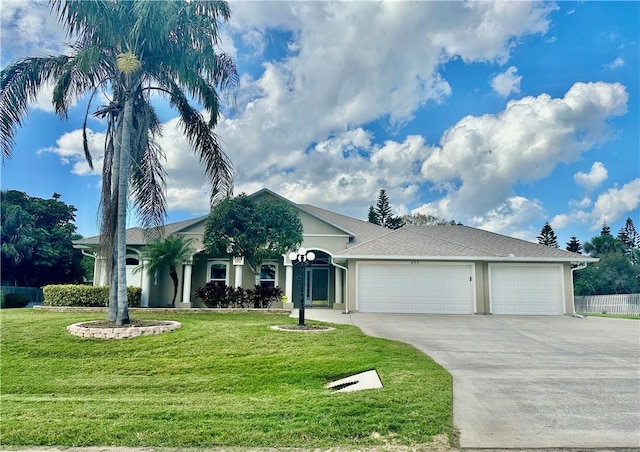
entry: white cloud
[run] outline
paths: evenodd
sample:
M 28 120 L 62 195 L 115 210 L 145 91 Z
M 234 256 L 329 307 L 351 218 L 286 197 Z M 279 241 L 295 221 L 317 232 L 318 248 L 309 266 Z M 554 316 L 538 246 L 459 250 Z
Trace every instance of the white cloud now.
M 104 146 L 105 133 L 95 133 L 91 130 L 87 128 L 87 141 L 89 150 L 92 156 L 94 171 L 90 169 L 85 157 L 83 145 L 82 130 L 78 129 L 71 132 L 65 133 L 56 140 L 56 146 L 38 150 L 37 153 L 49 152 L 57 154 L 60 158 L 61 162 L 65 164 L 71 164 L 72 168 L 71 173 L 79 175 L 92 175 L 101 174 Z
M 459 217 L 465 214 L 476 216 L 494 209 L 513 195 L 513 186 L 517 183 L 536 181 L 547 177 L 558 164 L 576 161 L 581 153 L 610 139 L 607 121 L 611 116 L 621 115 L 626 111 L 627 95 L 625 87 L 617 83 L 613 83 L 575 83 L 563 98 L 552 98 L 546 94 L 508 102 L 505 110 L 495 115 L 467 116 L 444 133 L 439 145 L 423 163 L 422 172 L 424 177 L 446 190 L 453 216 Z
M 604 65 L 603 67 L 606 69 L 610 70 L 614 70 L 624 66 L 626 64 L 624 59 L 620 57 L 617 57 L 616 59 L 611 62 Z
M 511 66 L 502 73 L 496 75 L 491 81 L 492 88 L 501 96 L 505 98 L 511 94 L 520 92 L 520 83 L 523 77 L 516 75 L 517 69 L 515 66 Z
M 589 173 L 579 172 L 574 175 L 574 179 L 577 184 L 583 187 L 588 190 L 592 190 L 596 188 L 603 182 L 608 178 L 608 171 L 601 162 L 594 162 Z
M 636 211 L 640 206 L 640 177 L 625 184 L 620 188 L 616 187 L 611 188 L 599 196 L 595 202 L 594 207 L 591 213 L 592 223 L 592 229 L 597 229 L 604 221 L 610 224 L 631 212 Z

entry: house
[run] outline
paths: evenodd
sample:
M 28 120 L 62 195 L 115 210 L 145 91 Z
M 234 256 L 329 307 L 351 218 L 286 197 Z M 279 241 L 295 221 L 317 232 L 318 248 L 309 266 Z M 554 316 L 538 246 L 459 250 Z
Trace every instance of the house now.
M 206 217 L 165 225 L 165 234 L 180 234 L 193 239 L 197 249 L 191 261 L 182 266 L 177 307 L 202 307 L 202 303 L 194 294 L 194 290 L 211 280 L 234 286 L 275 285 L 284 288 L 288 302 L 298 306 L 303 298 L 306 307 L 321 307 L 352 311 L 399 313 L 559 315 L 573 313 L 573 270 L 597 259 L 470 227 L 458 225 L 424 226 L 406 226 L 395 231 L 307 204 L 296 204 L 267 189 L 249 195 L 255 199 L 270 197 L 284 201 L 298 210 L 303 226 L 303 247 L 314 252 L 316 258 L 308 267 L 295 266 L 285 254 L 277 260 L 262 262 L 257 273 L 244 264 L 244 259 L 207 255 L 202 246 Z M 143 306 L 155 307 L 170 305 L 173 288 L 169 275 L 130 271 L 140 264 L 140 252 L 146 241 L 140 228 L 127 229 L 127 284 L 142 287 Z M 96 256 L 98 236 L 75 241 L 75 246 Z M 96 257 L 94 284 L 105 285 L 103 260 Z

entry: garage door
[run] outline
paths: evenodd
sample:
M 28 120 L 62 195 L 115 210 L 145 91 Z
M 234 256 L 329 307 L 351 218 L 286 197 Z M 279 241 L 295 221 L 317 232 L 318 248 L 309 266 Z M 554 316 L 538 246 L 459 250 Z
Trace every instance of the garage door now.
M 564 313 L 564 282 L 562 265 L 550 264 L 490 264 L 489 268 L 491 312 L 495 314 L 542 315 L 559 315 Z
M 472 274 L 473 276 L 473 264 L 435 264 L 418 262 L 414 264 L 373 263 L 357 264 L 357 289 L 358 309 L 363 312 L 414 313 L 469 314 L 474 313 Z

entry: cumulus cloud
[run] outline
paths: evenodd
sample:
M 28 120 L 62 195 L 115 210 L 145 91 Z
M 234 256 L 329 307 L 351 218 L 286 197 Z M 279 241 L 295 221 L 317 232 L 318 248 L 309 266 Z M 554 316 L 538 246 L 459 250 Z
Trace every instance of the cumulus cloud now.
M 636 210 L 640 207 L 640 177 L 625 184 L 621 188 L 615 187 L 611 188 L 597 198 L 591 213 L 592 225 L 592 229 L 597 229 L 604 221 L 610 224 L 630 212 Z
M 83 146 L 82 130 L 78 129 L 64 134 L 56 140 L 56 145 L 51 147 L 40 149 L 38 153 L 50 152 L 58 155 L 63 164 L 72 165 L 71 173 L 79 175 L 92 175 L 101 174 L 103 157 L 105 134 L 95 132 L 89 129 L 87 131 L 87 139 L 89 150 L 92 156 L 94 171 L 91 170 L 85 158 Z
M 505 98 L 511 94 L 520 92 L 520 83 L 523 76 L 516 75 L 517 69 L 515 66 L 511 66 L 504 72 L 496 75 L 491 81 L 492 88 L 501 96 Z
M 592 190 L 596 188 L 603 182 L 608 178 L 608 171 L 601 162 L 594 162 L 589 173 L 579 172 L 574 175 L 574 179 L 577 184 L 583 187 L 588 190 Z
M 482 214 L 500 205 L 513 194 L 512 188 L 516 183 L 531 182 L 547 177 L 558 164 L 576 161 L 582 152 L 610 138 L 607 121 L 610 117 L 625 114 L 628 96 L 625 87 L 617 83 L 575 83 L 563 98 L 553 98 L 545 94 L 535 97 L 528 97 L 508 102 L 505 110 L 497 114 L 480 116 L 467 116 L 445 132 L 439 144 L 422 164 L 422 175 L 427 179 L 443 187 L 450 198 L 452 212 L 457 216 L 467 213 L 473 216 Z

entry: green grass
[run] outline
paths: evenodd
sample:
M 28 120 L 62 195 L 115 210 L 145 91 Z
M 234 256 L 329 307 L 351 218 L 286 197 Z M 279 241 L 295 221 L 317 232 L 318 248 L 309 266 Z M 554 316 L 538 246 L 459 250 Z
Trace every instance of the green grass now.
M 365 336 L 355 327 L 340 325 L 333 332 L 309 333 L 274 331 L 269 326 L 297 323 L 294 319 L 279 315 L 243 314 L 182 314 L 136 313 L 134 317 L 182 321 L 182 328 L 171 333 L 114 341 L 80 338 L 67 334 L 65 327 L 75 322 L 101 319 L 102 313 L 57 313 L 28 309 L 1 311 L 0 444 L 7 446 L 100 446 L 197 447 L 220 446 L 257 447 L 359 447 L 390 443 L 410 445 L 426 444 L 434 435 L 452 435 L 452 383 L 450 375 L 431 359 L 409 345 Z M 379 372 L 385 388 L 349 393 L 329 393 L 323 386 L 329 381 L 374 368 Z
M 615 318 L 631 319 L 640 320 L 640 315 L 633 315 L 611 314 L 589 313 L 581 313 L 581 315 L 588 316 L 598 317 Z

